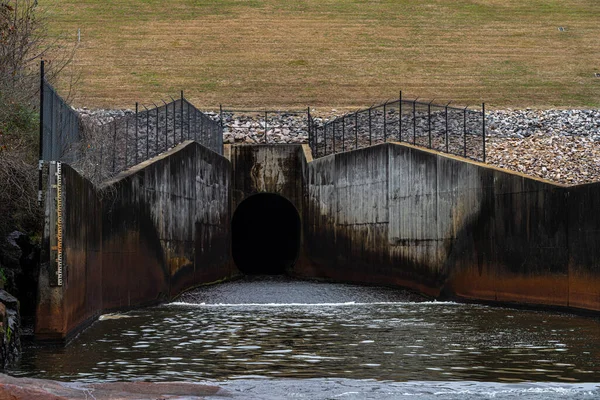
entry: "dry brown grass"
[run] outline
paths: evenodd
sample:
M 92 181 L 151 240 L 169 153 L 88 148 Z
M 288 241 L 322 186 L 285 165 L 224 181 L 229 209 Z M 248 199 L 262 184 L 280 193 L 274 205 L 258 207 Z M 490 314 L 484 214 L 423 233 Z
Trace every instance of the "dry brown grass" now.
M 41 4 L 50 11 L 53 32 L 68 31 L 75 39 L 77 28 L 82 29 L 82 40 L 75 65 L 83 73 L 77 104 L 101 107 L 132 107 L 135 101 L 149 101 L 176 95 L 181 88 L 196 105 L 213 109 L 219 106 L 298 108 L 308 105 L 325 108 L 361 107 L 387 98 L 396 98 L 401 88 L 406 95 L 465 104 L 478 104 L 484 101 L 491 107 L 597 107 L 600 103 L 600 79 L 593 74 L 600 71 L 600 2 L 596 0 L 480 0 L 438 1 L 384 0 L 377 1 L 341 0 L 218 0 L 200 2 L 191 0 L 158 1 L 42 0 Z

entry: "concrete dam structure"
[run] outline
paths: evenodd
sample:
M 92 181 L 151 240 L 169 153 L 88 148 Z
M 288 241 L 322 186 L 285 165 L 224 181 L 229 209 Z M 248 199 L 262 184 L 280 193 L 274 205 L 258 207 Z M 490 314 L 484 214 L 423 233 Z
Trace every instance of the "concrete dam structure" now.
M 47 174 L 46 219 L 35 331 L 38 340 L 66 341 L 103 313 L 172 300 L 187 289 L 245 274 L 288 274 L 300 277 L 404 287 L 436 298 L 555 307 L 593 312 L 600 311 L 600 239 L 600 183 L 568 187 L 559 185 L 403 143 L 389 143 L 314 159 L 307 145 L 270 145 L 226 146 L 223 157 L 191 140 L 124 172 L 97 188 L 66 164 L 51 163 Z

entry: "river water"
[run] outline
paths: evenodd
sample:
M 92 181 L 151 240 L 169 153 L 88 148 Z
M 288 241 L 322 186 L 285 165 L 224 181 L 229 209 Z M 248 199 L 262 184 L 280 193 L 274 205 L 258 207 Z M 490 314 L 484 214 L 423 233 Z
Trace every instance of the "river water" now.
M 516 396 L 526 399 L 581 398 L 600 398 L 600 345 L 600 319 L 567 314 L 512 309 L 448 302 L 429 302 L 402 290 L 301 281 L 280 277 L 257 277 L 198 289 L 181 297 L 178 302 L 119 314 L 105 315 L 65 348 L 26 346 L 20 365 L 8 372 L 12 375 L 85 382 L 128 380 L 214 382 L 244 398 L 414 398 L 512 398 Z

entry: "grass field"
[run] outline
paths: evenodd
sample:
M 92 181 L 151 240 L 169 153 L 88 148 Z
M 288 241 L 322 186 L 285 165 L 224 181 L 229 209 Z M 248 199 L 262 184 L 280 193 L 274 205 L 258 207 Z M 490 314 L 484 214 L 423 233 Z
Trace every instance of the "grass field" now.
M 135 101 L 149 102 L 175 96 L 184 88 L 188 98 L 201 107 L 215 109 L 221 103 L 229 107 L 303 108 L 309 105 L 324 109 L 361 107 L 389 98 L 396 98 L 401 88 L 406 98 L 417 97 L 465 105 L 485 103 L 491 108 L 520 107 L 598 107 L 600 103 L 600 79 L 593 75 L 600 72 L 600 1 L 596 0 L 360 0 L 84 0 L 39 0 L 49 14 L 51 33 L 67 32 L 75 42 L 77 29 L 81 28 L 81 41 L 75 64 L 82 76 L 76 103 L 96 107 L 132 107 Z

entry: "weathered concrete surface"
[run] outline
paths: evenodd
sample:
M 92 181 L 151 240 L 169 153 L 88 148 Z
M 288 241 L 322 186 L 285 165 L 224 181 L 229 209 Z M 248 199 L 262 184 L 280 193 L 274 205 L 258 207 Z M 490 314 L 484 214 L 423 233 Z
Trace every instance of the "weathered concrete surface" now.
M 102 285 L 102 262 L 101 258 L 102 244 L 101 232 L 102 226 L 102 207 L 101 202 L 92 183 L 82 178 L 77 172 L 67 165 L 63 164 L 62 169 L 63 234 L 62 238 L 63 258 L 63 286 L 53 286 L 57 279 L 56 273 L 57 264 L 55 259 L 50 260 L 50 247 L 58 246 L 58 241 L 48 239 L 58 236 L 55 220 L 48 217 L 49 210 L 55 211 L 57 207 L 56 197 L 52 195 L 46 196 L 46 210 L 47 216 L 44 239 L 42 246 L 42 263 L 40 270 L 38 301 L 36 312 L 36 335 L 46 340 L 61 340 L 72 327 L 82 325 L 99 314 L 102 309 L 101 289 Z M 54 170 L 50 175 L 53 179 Z M 65 199 L 70 200 L 65 205 Z
M 282 196 L 291 202 L 296 209 L 302 221 L 305 216 L 305 177 L 307 161 L 307 146 L 299 145 L 235 145 L 226 147 L 225 154 L 230 159 L 232 166 L 232 216 L 239 204 L 250 196 L 259 193 L 274 193 Z M 298 268 L 306 263 L 303 238 L 300 244 L 300 253 L 293 269 Z M 303 231 L 300 238 L 304 237 Z
M 223 279 L 231 273 L 229 258 L 229 213 L 230 165 L 224 158 L 195 143 L 188 143 L 176 151 L 147 164 L 142 164 L 125 176 L 121 176 L 102 187 L 115 199 L 105 203 L 103 226 L 103 265 L 111 267 L 103 269 L 103 289 L 104 309 L 113 309 L 173 298 L 184 290 L 199 284 Z M 127 271 L 127 275 L 116 277 L 116 271 Z
M 189 288 L 229 277 L 234 271 L 230 258 L 230 164 L 226 159 L 194 142 L 186 142 L 164 154 L 120 175 L 97 190 L 67 165 L 62 165 L 64 226 L 63 243 L 64 255 L 63 286 L 51 286 L 54 263 L 48 262 L 42 265 L 36 323 L 36 338 L 43 340 L 65 340 L 104 311 L 146 305 L 170 299 Z
M 384 144 L 378 146 L 322 158 L 308 164 L 307 215 L 305 224 L 307 252 L 312 262 L 297 272 L 307 276 L 317 276 L 339 280 L 404 286 L 435 297 L 446 296 L 466 299 L 568 307 L 600 311 L 600 255 L 596 249 L 599 237 L 600 217 L 594 212 L 600 205 L 600 184 L 571 187 L 557 185 L 484 165 L 402 144 Z
M 261 193 L 277 193 L 292 202 L 300 214 L 302 214 L 304 201 L 303 196 L 303 162 L 305 158 L 302 145 L 243 145 L 235 146 L 230 147 L 230 159 L 233 171 L 232 186 L 232 211 L 245 199 L 252 194 Z
M 182 382 L 162 382 L 158 383 L 142 382 L 119 382 L 95 384 L 69 383 L 48 380 L 28 378 L 16 378 L 0 373 L 0 399 L 24 400 L 29 399 L 57 400 L 62 399 L 94 399 L 98 400 L 121 399 L 125 400 L 130 399 L 142 400 L 147 399 L 168 399 L 172 398 L 183 399 L 202 399 L 206 396 L 217 397 L 231 397 L 231 393 L 217 386 Z

